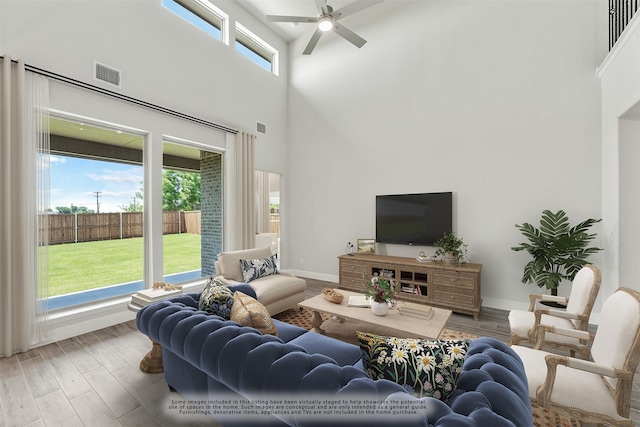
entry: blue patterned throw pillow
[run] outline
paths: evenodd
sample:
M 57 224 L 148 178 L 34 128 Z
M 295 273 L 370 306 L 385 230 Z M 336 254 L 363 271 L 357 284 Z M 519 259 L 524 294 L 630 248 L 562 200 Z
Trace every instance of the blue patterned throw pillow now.
M 446 402 L 455 389 L 469 345 L 469 340 L 409 339 L 375 335 L 370 333 L 356 332 L 357 337 L 361 350 L 363 363 L 365 372 L 373 379 L 388 379 L 411 389 L 416 397 L 430 396 Z
M 200 297 L 199 304 L 199 309 L 222 317 L 227 320 L 229 320 L 233 303 L 233 292 L 225 285 L 216 279 L 214 278 L 209 278 Z
M 258 278 L 276 274 L 278 274 L 278 271 L 276 263 L 276 254 L 269 257 L 249 260 L 241 259 L 240 262 L 244 280 L 247 283 Z

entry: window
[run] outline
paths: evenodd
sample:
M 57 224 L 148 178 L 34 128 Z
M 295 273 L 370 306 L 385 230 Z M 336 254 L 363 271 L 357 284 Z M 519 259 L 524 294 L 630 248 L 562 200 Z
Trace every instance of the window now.
M 145 204 L 143 162 L 144 136 L 113 125 L 102 127 L 97 122 L 77 122 L 61 118 L 50 118 L 51 140 L 50 205 L 48 251 L 48 309 L 54 311 L 89 303 L 125 296 L 144 288 L 145 249 L 146 237 L 143 233 L 143 208 Z M 215 256 L 222 251 L 223 241 L 223 173 L 222 154 L 205 145 L 166 136 L 163 142 L 162 207 L 162 241 L 163 281 L 175 284 L 185 284 L 214 273 Z
M 143 288 L 144 269 L 142 191 L 144 177 L 142 163 L 143 136 L 124 132 L 116 127 L 106 127 L 52 117 L 50 121 L 50 204 L 48 250 L 48 309 L 55 310 L 129 294 Z
M 228 15 L 206 0 L 162 0 L 162 5 L 176 14 L 207 33 L 216 39 L 228 45 Z
M 236 50 L 262 67 L 277 75 L 278 75 L 278 51 L 247 29 L 247 28 L 236 22 Z
M 216 39 L 229 45 L 228 15 L 207 0 L 161 0 L 164 7 L 191 23 Z M 235 49 L 244 56 L 260 66 L 276 75 L 279 75 L 278 64 L 278 51 L 242 25 L 236 22 L 235 29 Z
M 176 284 L 202 277 L 201 225 L 201 150 L 166 140 L 163 143 L 163 193 L 162 197 L 163 219 L 163 268 L 164 280 L 169 283 Z

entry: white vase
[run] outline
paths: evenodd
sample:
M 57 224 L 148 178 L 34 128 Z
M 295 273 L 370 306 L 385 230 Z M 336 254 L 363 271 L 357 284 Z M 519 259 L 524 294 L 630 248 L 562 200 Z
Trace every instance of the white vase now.
M 382 316 L 386 315 L 389 309 L 387 302 L 380 302 L 372 301 L 371 304 L 371 309 L 374 314 L 380 316 Z

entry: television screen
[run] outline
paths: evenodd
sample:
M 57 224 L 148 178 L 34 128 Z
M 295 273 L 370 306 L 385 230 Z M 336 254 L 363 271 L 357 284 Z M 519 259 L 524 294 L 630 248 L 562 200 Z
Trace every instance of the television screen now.
M 439 193 L 405 194 L 401 195 L 382 195 L 376 196 L 376 242 L 383 243 L 418 245 L 431 245 L 441 238 L 446 233 L 452 231 L 452 192 L 441 192 Z

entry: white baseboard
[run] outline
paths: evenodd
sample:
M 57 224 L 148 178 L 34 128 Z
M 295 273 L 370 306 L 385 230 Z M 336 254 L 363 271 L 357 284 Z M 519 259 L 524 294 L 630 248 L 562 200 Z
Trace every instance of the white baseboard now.
M 482 297 L 482 306 L 485 307 L 499 309 L 508 311 L 513 310 L 528 310 L 529 302 L 519 301 L 514 301 L 492 298 L 488 298 Z
M 289 269 L 289 271 L 295 274 L 296 276 L 304 278 L 308 278 L 330 282 L 337 284 L 339 283 L 339 276 L 313 272 L 307 271 Z

